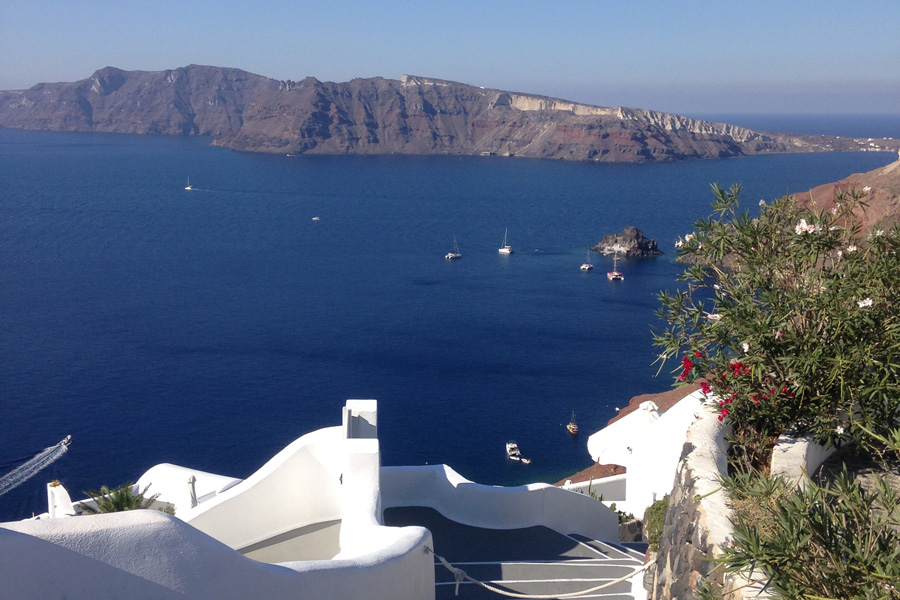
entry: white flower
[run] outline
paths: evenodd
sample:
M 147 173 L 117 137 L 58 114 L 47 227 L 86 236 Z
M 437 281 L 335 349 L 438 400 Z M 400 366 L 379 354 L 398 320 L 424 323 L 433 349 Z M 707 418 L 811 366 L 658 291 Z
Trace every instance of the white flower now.
M 837 256 L 839 259 L 842 258 L 843 254 L 844 253 L 840 250 L 837 251 Z
M 775 339 L 777 340 L 782 338 L 783 334 L 784 333 L 780 330 L 777 330 L 775 334 Z
M 846 249 L 848 253 L 851 253 L 857 251 L 857 249 L 858 249 L 856 245 L 851 244 Z
M 809 224 L 805 219 L 801 219 L 799 223 L 795 227 L 795 232 L 799 235 L 805 233 L 818 233 L 822 230 L 821 226 Z
M 866 194 L 867 194 L 871 191 L 871 187 L 870 186 L 866 186 L 863 188 L 863 192 Z
M 762 207 L 766 206 L 766 203 L 764 199 L 761 199 L 759 202 L 759 206 Z
M 706 313 L 705 316 L 711 321 L 716 322 L 720 321 L 722 317 L 720 314 L 714 313 Z
M 877 230 L 876 233 L 876 237 L 880 237 L 884 235 L 884 230 Z
M 858 301 L 857 303 L 859 308 L 868 308 L 872 306 L 874 301 L 870 298 L 866 298 L 866 299 Z
M 749 344 L 746 342 L 745 341 L 742 345 L 744 353 L 748 353 L 750 348 Z
M 683 246 L 683 241 L 681 240 L 677 240 L 675 243 L 675 248 L 682 248 Z
M 843 425 L 838 425 L 835 430 L 839 435 L 843 435 L 845 431 L 845 429 Z
M 694 234 L 687 234 L 684 238 L 684 242 L 687 243 L 691 241 L 694 237 Z
M 838 211 L 837 207 L 833 207 L 831 210 L 831 214 L 834 215 L 836 215 Z

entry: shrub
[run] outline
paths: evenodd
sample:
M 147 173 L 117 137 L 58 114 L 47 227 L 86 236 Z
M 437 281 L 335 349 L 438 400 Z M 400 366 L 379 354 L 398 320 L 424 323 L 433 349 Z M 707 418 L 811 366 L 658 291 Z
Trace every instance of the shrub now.
M 94 501 L 96 507 L 80 502 L 79 507 L 84 511 L 92 514 L 114 512 L 138 509 L 144 509 L 150 507 L 159 495 L 157 494 L 149 497 L 145 497 L 150 485 L 136 494 L 132 494 L 133 483 L 126 483 L 111 489 L 106 486 L 101 486 L 100 490 L 94 490 L 83 492 Z
M 832 483 L 821 486 L 810 484 L 804 490 L 792 489 L 780 478 L 770 479 L 754 475 L 724 481 L 731 500 L 736 506 L 734 545 L 725 546 L 722 561 L 726 571 L 747 571 L 756 567 L 765 573 L 777 597 L 794 599 L 807 598 L 900 598 L 900 495 L 882 480 L 877 478 L 874 491 L 868 491 L 850 477 L 845 470 Z
M 762 207 L 758 219 L 739 211 L 740 185 L 726 190 L 714 184 L 713 216 L 695 222 L 695 232 L 679 240 L 679 256 L 691 263 L 679 278 L 685 287 L 679 292 L 661 292 L 659 315 L 667 325 L 654 333 L 655 343 L 662 348 L 661 361 L 681 356 L 675 384 L 690 383 L 703 376 L 702 389 L 732 429 L 732 466 L 766 472 L 773 442 L 787 429 L 797 434 L 810 434 L 820 443 L 837 446 L 850 440 L 869 451 L 900 440 L 897 424 L 900 413 L 900 295 L 900 225 L 863 235 L 853 211 L 863 209 L 863 193 L 838 194 L 834 210 L 800 209 L 789 196 Z
M 647 508 L 644 515 L 644 530 L 651 551 L 657 551 L 664 524 L 666 511 L 668 506 L 669 495 L 667 495 L 656 501 Z

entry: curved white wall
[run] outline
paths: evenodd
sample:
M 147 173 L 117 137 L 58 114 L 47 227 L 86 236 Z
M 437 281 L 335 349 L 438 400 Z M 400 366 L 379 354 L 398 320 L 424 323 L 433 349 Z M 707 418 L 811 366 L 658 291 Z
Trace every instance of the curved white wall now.
M 342 427 L 330 427 L 300 437 L 276 455 L 247 479 L 193 509 L 176 512 L 176 516 L 234 549 L 240 549 L 289 531 L 313 524 L 341 519 L 340 485 L 345 451 Z
M 431 507 L 453 521 L 472 526 L 500 529 L 509 529 L 543 525 L 564 534 L 577 533 L 600 540 L 618 541 L 618 519 L 616 514 L 601 503 L 588 496 L 543 483 L 517 487 L 500 487 L 477 484 L 466 479 L 445 465 L 410 467 L 381 467 L 382 504 L 384 508 L 411 506 Z
M 201 600 L 245 600 L 252 597 L 273 600 L 344 600 L 351 597 L 362 600 L 426 600 L 434 597 L 434 558 L 425 552 L 425 546 L 432 547 L 431 534 L 421 527 L 382 528 L 383 548 L 357 559 L 318 561 L 272 565 L 255 562 L 173 517 L 150 509 L 64 519 L 53 519 L 0 524 L 0 549 L 3 596 L 20 600 L 39 600 L 62 597 L 72 600 L 124 597 L 134 600 L 196 599 Z

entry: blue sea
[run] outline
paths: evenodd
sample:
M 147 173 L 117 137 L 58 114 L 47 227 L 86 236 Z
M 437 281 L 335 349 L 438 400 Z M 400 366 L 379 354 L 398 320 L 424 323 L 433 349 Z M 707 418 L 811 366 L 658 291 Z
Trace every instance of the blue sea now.
M 135 480 L 152 465 L 165 462 L 245 478 L 291 441 L 312 430 L 337 424 L 347 398 L 378 399 L 383 465 L 446 463 L 471 480 L 499 486 L 558 480 L 591 464 L 585 441 L 636 394 L 664 391 L 673 383 L 667 368 L 657 378 L 651 335 L 659 290 L 676 287 L 673 242 L 710 210 L 709 183 L 742 183 L 744 203 L 754 211 L 758 202 L 883 166 L 896 155 L 871 153 L 769 156 L 662 164 L 594 164 L 491 157 L 294 157 L 238 153 L 210 146 L 210 139 L 0 131 L 0 477 L 69 434 L 73 444 L 62 458 L 0 499 L 0 522 L 46 510 L 44 483 L 59 478 L 77 497 L 81 491 Z M 659 242 L 664 257 L 619 260 L 624 282 L 607 281 L 612 259 L 593 254 L 594 271 L 580 272 L 587 247 L 631 224 Z M 504 444 L 516 439 L 531 466 L 506 460 Z M 572 438 L 564 428 L 574 410 L 582 433 Z M 464 258 L 446 261 L 455 235 Z M 506 229 L 513 256 L 497 253 Z

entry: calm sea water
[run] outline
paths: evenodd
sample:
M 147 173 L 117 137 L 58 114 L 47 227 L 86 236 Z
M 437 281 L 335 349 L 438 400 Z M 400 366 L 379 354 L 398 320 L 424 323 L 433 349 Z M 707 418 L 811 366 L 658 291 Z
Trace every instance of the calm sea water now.
M 495 158 L 418 157 L 294 157 L 242 154 L 208 146 L 205 139 L 0 131 L 0 475 L 71 433 L 71 451 L 27 483 L 0 498 L 0 521 L 45 510 L 44 483 L 58 477 L 74 492 L 134 480 L 153 464 L 168 462 L 245 478 L 293 439 L 318 428 L 338 424 L 345 398 L 377 398 L 384 465 L 447 463 L 471 480 L 504 485 L 557 480 L 590 464 L 585 441 L 634 395 L 669 389 L 671 375 L 656 376 L 651 335 L 657 291 L 674 285 L 673 241 L 709 210 L 709 183 L 743 183 L 746 205 L 882 166 L 895 158 L 886 154 L 785 155 L 669 164 L 610 165 Z M 625 282 L 607 282 L 610 259 L 593 255 L 594 272 L 580 272 L 587 245 L 633 224 L 668 252 L 662 258 L 620 260 Z M 514 438 L 533 463 L 529 467 L 505 460 L 504 443 Z M 515 254 L 506 258 L 496 253 L 507 227 Z M 451 263 L 443 258 L 456 235 L 464 258 Z M 573 439 L 564 428 L 573 410 L 584 433 Z M 183 190 L 189 176 L 195 191 Z

